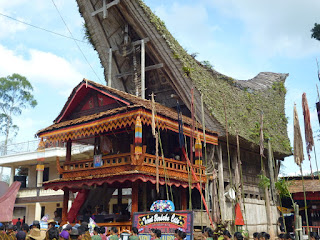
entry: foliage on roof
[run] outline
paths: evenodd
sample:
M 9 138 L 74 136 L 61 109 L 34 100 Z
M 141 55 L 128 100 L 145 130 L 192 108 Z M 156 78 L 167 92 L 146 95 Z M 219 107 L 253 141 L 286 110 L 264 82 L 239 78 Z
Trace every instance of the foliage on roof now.
M 285 98 L 286 90 L 284 84 L 287 74 L 265 73 L 260 74 L 252 80 L 244 81 L 235 80 L 201 64 L 183 48 L 167 29 L 163 21 L 153 13 L 149 7 L 145 5 L 142 0 L 138 0 L 140 5 L 158 32 L 166 42 L 172 52 L 174 58 L 180 61 L 181 65 L 181 71 L 192 80 L 197 88 L 203 95 L 205 104 L 212 114 L 224 127 L 228 124 L 228 129 L 230 134 L 235 135 L 237 131 L 240 136 L 253 143 L 259 143 L 260 116 L 262 111 L 264 116 L 264 132 L 265 138 L 270 138 L 274 151 L 286 155 L 291 155 L 291 149 L 290 142 L 287 135 L 287 120 L 284 110 Z M 227 121 L 225 121 L 225 115 L 224 106 L 226 110 Z

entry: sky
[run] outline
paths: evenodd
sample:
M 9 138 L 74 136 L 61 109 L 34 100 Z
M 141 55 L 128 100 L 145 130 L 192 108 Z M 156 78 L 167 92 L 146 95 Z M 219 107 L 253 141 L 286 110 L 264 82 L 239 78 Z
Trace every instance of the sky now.
M 293 104 L 297 104 L 301 128 L 303 130 L 303 119 L 301 103 L 302 92 L 306 92 L 311 114 L 311 123 L 314 132 L 316 153 L 320 159 L 319 141 L 316 136 L 320 134 L 315 104 L 318 100 L 316 86 L 318 84 L 316 58 L 320 56 L 320 42 L 312 39 L 310 30 L 316 22 L 320 23 L 320 1 L 316 0 L 303 1 L 297 0 L 271 0 L 267 1 L 245 0 L 240 1 L 236 0 L 145 0 L 146 4 L 163 20 L 171 33 L 189 53 L 197 53 L 197 60 L 209 60 L 216 70 L 235 79 L 244 80 L 252 78 L 260 72 L 268 71 L 282 73 L 290 73 L 285 85 L 287 90 L 285 111 L 289 121 L 288 126 L 288 135 L 293 146 Z M 103 70 L 97 54 L 90 45 L 84 39 L 83 20 L 78 11 L 77 3 L 73 0 L 56 0 L 52 1 L 34 0 L 12 0 L 8 1 L 0 1 L 0 78 L 16 73 L 26 76 L 34 88 L 34 95 L 39 104 L 33 109 L 25 109 L 20 117 L 15 117 L 14 121 L 20 129 L 13 142 L 25 142 L 35 140 L 35 132 L 50 125 L 58 115 L 72 90 L 84 77 L 99 83 L 104 83 Z M 299 173 L 299 169 L 294 163 L 293 157 L 288 157 L 283 162 L 282 175 L 293 175 Z M 61 34 L 57 35 L 12 20 L 2 15 L 9 16 L 32 25 Z M 56 9 L 55 4 L 75 39 L 80 40 L 76 43 L 72 40 L 69 32 Z M 303 172 L 310 172 L 310 163 L 306 159 L 303 164 Z M 312 169 L 316 171 L 315 156 L 312 151 L 311 157 Z

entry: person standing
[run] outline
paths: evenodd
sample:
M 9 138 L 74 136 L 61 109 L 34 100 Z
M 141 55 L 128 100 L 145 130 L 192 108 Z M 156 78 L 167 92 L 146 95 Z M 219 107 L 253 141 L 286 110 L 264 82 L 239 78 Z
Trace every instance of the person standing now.
M 99 234 L 99 227 L 94 227 L 93 235 L 94 234 L 91 238 L 93 240 L 101 240 L 101 236 Z
M 4 225 L 1 223 L 0 224 L 0 239 L 3 240 L 8 240 L 8 235 L 6 234 Z
M 119 240 L 118 233 L 118 229 L 117 228 L 113 226 L 110 231 L 110 235 L 109 240 Z
M 138 232 L 139 234 L 137 227 L 133 227 L 132 230 L 132 234 L 129 238 L 129 240 L 139 240 Z
M 15 232 L 14 231 L 14 226 L 11 224 L 10 224 L 7 229 L 7 233 L 8 237 L 9 240 L 16 240 Z

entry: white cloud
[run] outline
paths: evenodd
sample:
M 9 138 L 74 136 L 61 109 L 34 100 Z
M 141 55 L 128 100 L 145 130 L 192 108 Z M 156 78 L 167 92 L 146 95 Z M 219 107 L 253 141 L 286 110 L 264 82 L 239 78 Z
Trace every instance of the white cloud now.
M 295 0 L 285 0 L 281 1 L 273 0 L 265 1 L 245 0 L 241 1 L 233 0 L 230 1 L 206 0 L 213 8 L 216 8 L 225 15 L 240 21 L 244 26 L 247 40 L 253 43 L 256 53 L 262 54 L 268 57 L 281 56 L 296 58 L 307 56 L 311 54 L 320 52 L 320 43 L 312 39 L 310 31 L 315 22 L 319 21 L 320 1 L 316 0 L 305 1 Z
M 38 50 L 32 49 L 25 51 L 25 54 L 29 56 L 27 57 L 21 54 L 18 54 L 14 51 L 8 49 L 1 45 L 0 46 L 0 75 L 3 76 L 9 75 L 13 73 L 18 73 L 25 76 L 32 82 L 45 83 L 52 87 L 62 89 L 69 89 L 74 86 L 83 79 L 84 76 L 69 62 L 63 58 L 48 52 L 43 52 Z

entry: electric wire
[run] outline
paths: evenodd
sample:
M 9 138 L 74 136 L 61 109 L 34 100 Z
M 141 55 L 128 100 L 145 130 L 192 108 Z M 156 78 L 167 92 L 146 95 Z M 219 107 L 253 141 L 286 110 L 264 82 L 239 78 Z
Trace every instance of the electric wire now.
M 85 41 L 81 40 L 71 37 L 64 35 L 60 33 L 55 32 L 41 27 L 31 24 L 15 18 L 7 15 L 0 12 L 0 15 L 7 18 L 12 20 L 26 25 L 34 28 L 48 32 L 52 34 L 53 34 L 76 41 L 83 43 L 88 43 Z
M 85 60 L 90 67 L 91 69 L 94 73 L 101 84 L 103 84 L 101 80 L 91 65 L 83 52 L 77 42 L 77 41 L 74 40 L 74 41 L 77 46 L 79 50 L 82 54 Z M 52 2 L 56 9 L 60 17 L 68 31 L 72 38 L 74 39 L 73 35 L 71 31 L 67 25 L 59 10 L 54 1 L 55 0 L 52 0 Z

